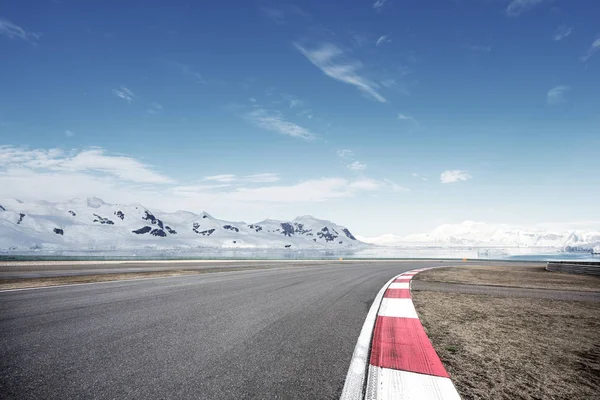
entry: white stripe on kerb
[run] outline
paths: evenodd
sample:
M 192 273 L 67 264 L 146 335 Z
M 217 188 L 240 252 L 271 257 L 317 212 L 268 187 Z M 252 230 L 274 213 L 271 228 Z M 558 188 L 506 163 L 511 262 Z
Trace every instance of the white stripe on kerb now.
M 410 318 L 418 318 L 415 308 L 411 299 L 395 298 L 383 298 L 378 314 L 378 315 L 383 316 L 391 317 Z
M 363 391 L 364 385 L 367 375 L 368 360 L 373 332 L 378 310 L 382 299 L 385 292 L 390 283 L 394 281 L 397 276 L 388 281 L 380 290 L 374 300 L 367 315 L 359 336 L 346 377 L 345 382 L 340 400 L 363 400 Z
M 395 282 L 389 285 L 389 289 L 408 289 L 410 288 L 409 284 L 410 286 L 409 282 L 403 282 L 399 283 Z
M 370 365 L 366 391 L 365 395 L 365 399 L 370 400 L 390 400 L 394 399 L 411 400 L 461 400 L 459 395 L 450 379 L 441 377 L 378 367 Z

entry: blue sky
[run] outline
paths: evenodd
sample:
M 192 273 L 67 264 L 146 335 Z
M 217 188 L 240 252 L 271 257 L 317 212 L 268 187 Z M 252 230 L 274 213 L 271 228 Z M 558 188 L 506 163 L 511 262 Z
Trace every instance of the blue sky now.
M 0 5 L 0 197 L 61 201 L 73 197 L 97 196 L 111 202 L 137 202 L 160 210 L 205 210 L 223 219 L 256 221 L 267 217 L 289 219 L 305 213 L 336 221 L 365 236 L 422 232 L 441 224 L 469 220 L 566 229 L 600 225 L 597 200 L 600 195 L 600 5 L 597 1 L 535 0 L 371 0 L 272 2 L 266 1 L 211 2 L 179 1 L 23 1 Z

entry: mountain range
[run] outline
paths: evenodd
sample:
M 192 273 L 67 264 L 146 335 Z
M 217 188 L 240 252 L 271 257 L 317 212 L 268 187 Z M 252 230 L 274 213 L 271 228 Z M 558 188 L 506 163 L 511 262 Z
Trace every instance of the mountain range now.
M 541 230 L 530 230 L 517 228 L 506 225 L 497 225 L 471 221 L 466 221 L 459 224 L 448 224 L 442 225 L 427 233 L 399 236 L 388 234 L 376 237 L 368 238 L 357 236 L 358 239 L 365 242 L 382 246 L 436 246 L 453 247 L 466 246 L 489 247 L 551 247 L 571 251 L 589 251 L 596 246 L 600 246 L 600 231 L 578 231 L 556 232 Z
M 303 216 L 290 221 L 266 220 L 256 223 L 235 222 L 220 220 L 205 212 L 199 214 L 183 211 L 168 213 L 151 210 L 139 204 L 108 204 L 98 198 L 76 199 L 62 203 L 40 202 L 25 202 L 18 200 L 3 200 L 0 204 L 0 252 L 16 253 L 26 251 L 61 251 L 65 250 L 90 251 L 165 249 L 193 250 L 200 248 L 239 249 L 266 248 L 271 249 L 359 249 L 369 246 L 357 240 L 347 228 L 325 220 L 320 220 L 310 216 Z
M 198 214 L 186 211 L 168 213 L 149 209 L 139 204 L 108 204 L 97 197 L 83 199 L 75 199 L 62 203 L 53 203 L 44 201 L 26 202 L 14 199 L 2 200 L 0 204 L 0 253 L 80 251 L 99 251 L 166 250 L 197 251 L 201 249 L 230 249 L 332 250 L 351 251 L 362 250 L 373 246 L 404 247 L 549 247 L 567 251 L 600 252 L 600 231 L 579 231 L 557 232 L 521 229 L 508 226 L 469 221 L 458 224 L 448 224 L 442 225 L 427 233 L 398 236 L 389 234 L 370 238 L 355 236 L 344 226 L 309 216 L 302 216 L 290 221 L 266 220 L 256 223 L 234 222 L 217 219 L 204 211 Z

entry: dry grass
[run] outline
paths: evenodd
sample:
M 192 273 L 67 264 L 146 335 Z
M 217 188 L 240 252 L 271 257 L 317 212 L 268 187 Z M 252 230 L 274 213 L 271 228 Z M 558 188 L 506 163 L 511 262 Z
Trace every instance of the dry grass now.
M 600 399 L 600 342 L 598 336 L 600 329 L 600 303 L 561 301 L 524 298 L 503 298 L 484 295 L 478 295 L 415 291 L 413 295 L 416 308 L 428 334 L 463 399 L 570 399 Z
M 414 277 L 419 280 L 455 283 L 462 283 L 482 285 L 508 286 L 513 287 L 565 290 L 590 291 L 600 291 L 600 277 L 596 276 L 580 275 L 545 271 L 545 266 L 517 265 L 509 266 L 473 266 L 440 268 L 422 272 Z

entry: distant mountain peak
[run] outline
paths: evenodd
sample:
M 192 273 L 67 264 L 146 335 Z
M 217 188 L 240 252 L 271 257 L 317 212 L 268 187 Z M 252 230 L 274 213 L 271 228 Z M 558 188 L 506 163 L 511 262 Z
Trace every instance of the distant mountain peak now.
M 355 239 L 347 228 L 328 221 L 317 219 L 311 216 L 302 216 L 288 222 L 270 219 L 254 224 L 219 220 L 206 212 L 196 213 L 185 211 L 169 213 L 149 209 L 139 204 L 110 204 L 97 197 L 90 197 L 83 200 L 75 199 L 62 203 L 52 203 L 43 201 L 20 203 L 13 200 L 2 205 L 11 211 L 0 212 L 0 251 L 16 252 L 23 251 L 59 251 L 63 250 L 96 251 L 160 249 L 181 251 L 186 249 L 196 251 L 203 248 L 239 248 L 250 249 L 254 248 L 283 249 L 338 249 L 343 250 L 363 248 L 367 245 Z
M 371 238 L 358 237 L 364 242 L 386 246 L 477 246 L 540 247 L 552 247 L 556 248 L 579 247 L 589 249 L 600 243 L 600 232 L 576 232 L 570 231 L 561 233 L 552 231 L 536 230 L 529 230 L 513 227 L 503 224 L 491 224 L 473 221 L 465 221 L 461 223 L 441 225 L 427 233 L 415 234 L 404 236 L 399 236 L 387 234 Z

